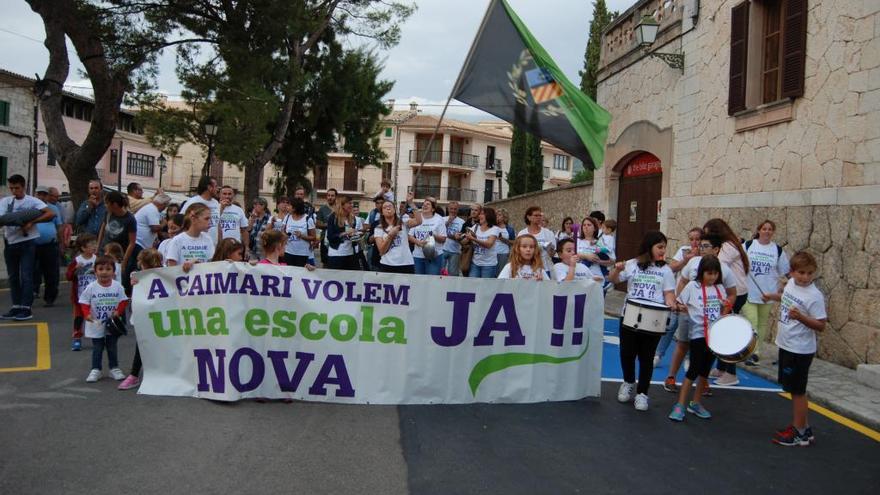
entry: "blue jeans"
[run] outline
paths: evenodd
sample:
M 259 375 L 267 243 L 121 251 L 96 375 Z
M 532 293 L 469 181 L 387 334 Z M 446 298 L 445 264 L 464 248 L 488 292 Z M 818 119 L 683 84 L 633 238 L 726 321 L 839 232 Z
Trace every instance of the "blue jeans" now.
M 102 338 L 92 338 L 93 347 L 92 354 L 92 369 L 102 369 L 102 356 L 105 348 L 107 352 L 109 369 L 119 368 L 117 348 L 118 337 L 109 334 Z
M 672 342 L 679 323 L 677 313 L 671 313 L 666 327 L 666 331 L 661 338 L 657 347 L 655 354 L 661 358 L 664 356 L 666 351 Z
M 477 265 L 472 263 L 470 269 L 469 274 L 469 278 L 496 278 L 496 273 L 497 265 L 483 266 Z
M 441 254 L 436 256 L 432 261 L 425 258 L 414 258 L 415 266 L 415 273 L 418 275 L 439 275 L 441 270 L 444 265 L 444 256 Z
M 36 247 L 34 239 L 22 242 L 5 245 L 4 256 L 8 274 L 12 305 L 30 308 L 34 298 L 34 285 L 33 281 Z

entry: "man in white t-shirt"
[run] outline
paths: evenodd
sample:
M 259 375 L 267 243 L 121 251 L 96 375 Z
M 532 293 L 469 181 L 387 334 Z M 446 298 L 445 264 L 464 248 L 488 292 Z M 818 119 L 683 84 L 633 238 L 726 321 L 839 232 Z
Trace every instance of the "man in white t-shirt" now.
M 165 194 L 159 194 L 154 196 L 151 202 L 141 207 L 135 215 L 137 226 L 136 246 L 132 255 L 136 259 L 137 255 L 141 250 L 146 249 L 153 248 L 156 242 L 157 235 L 164 226 L 164 219 L 162 213 L 170 202 L 171 198 Z
M 248 223 L 248 219 L 241 207 L 233 203 L 235 193 L 233 188 L 228 185 L 224 185 L 220 190 L 220 201 L 219 230 L 217 244 L 221 240 L 227 238 L 233 238 L 244 244 L 246 253 L 246 257 L 249 244 Z
M 4 234 L 6 242 L 4 253 L 12 302 L 12 307 L 7 313 L 0 315 L 0 319 L 13 320 L 29 320 L 33 318 L 31 307 L 34 297 L 34 283 L 33 276 L 36 251 L 36 240 L 41 236 L 35 224 L 51 220 L 56 214 L 44 202 L 32 196 L 25 194 L 26 180 L 20 175 L 16 174 L 8 177 L 8 187 L 11 195 L 0 199 L 0 214 L 14 213 L 24 210 L 42 210 L 41 215 L 19 227 L 11 225 L 4 226 Z
M 216 180 L 213 177 L 205 176 L 200 179 L 197 188 L 197 195 L 192 197 L 186 201 L 181 209 L 180 213 L 185 214 L 188 208 L 193 204 L 199 203 L 207 205 L 211 212 L 211 227 L 208 233 L 216 243 L 218 232 L 218 228 L 220 212 L 220 204 L 216 198 L 218 191 Z

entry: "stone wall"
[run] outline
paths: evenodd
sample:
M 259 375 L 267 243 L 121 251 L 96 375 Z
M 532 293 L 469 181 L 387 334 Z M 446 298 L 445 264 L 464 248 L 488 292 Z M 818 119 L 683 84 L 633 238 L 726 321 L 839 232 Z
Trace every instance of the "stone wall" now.
M 563 218 L 570 216 L 578 222 L 592 211 L 592 183 L 583 183 L 550 189 L 517 196 L 503 200 L 492 202 L 486 205 L 497 209 L 504 208 L 509 212 L 511 219 L 511 224 L 518 230 L 525 226 L 523 216 L 527 208 L 531 206 L 540 206 L 548 221 L 549 227 L 555 231 L 559 231 Z
M 826 330 L 819 337 L 819 357 L 851 368 L 863 363 L 880 364 L 880 205 L 856 206 L 816 206 L 761 208 L 707 208 L 670 210 L 668 214 L 670 245 L 676 247 L 682 244 L 688 230 L 694 226 L 702 226 L 706 220 L 716 217 L 724 218 L 739 235 L 746 239 L 751 238 L 757 224 L 765 219 L 771 219 L 778 225 L 774 240 L 781 245 L 789 256 L 800 250 L 806 250 L 815 256 L 820 266 L 816 285 L 825 295 L 829 318 Z M 771 328 L 771 342 L 775 337 L 775 323 Z

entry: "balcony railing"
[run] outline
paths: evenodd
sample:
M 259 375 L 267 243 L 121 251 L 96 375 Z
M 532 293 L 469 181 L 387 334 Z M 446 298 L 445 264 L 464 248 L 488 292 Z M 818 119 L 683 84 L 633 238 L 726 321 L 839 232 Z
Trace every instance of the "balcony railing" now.
M 486 160 L 486 170 L 501 170 L 502 168 L 502 161 L 501 159 L 497 159 L 491 160 L 488 157 Z
M 215 177 L 218 187 L 227 185 L 232 187 L 236 191 L 242 190 L 243 184 L 243 177 L 228 177 Z M 197 189 L 198 184 L 202 177 L 201 175 L 191 175 L 190 189 L 194 191 Z
M 426 155 L 424 150 L 409 150 L 409 163 L 420 163 L 425 155 L 425 164 L 439 164 L 465 167 L 475 169 L 479 167 L 480 163 L 480 156 L 458 152 L 444 151 L 428 151 Z
M 338 178 L 322 179 L 315 179 L 314 184 L 315 189 L 319 191 L 325 191 L 331 188 L 335 189 L 340 193 L 356 193 L 361 195 L 365 193 L 365 179 L 353 178 Z
M 469 189 L 454 187 L 445 187 L 426 185 L 422 185 L 414 188 L 412 186 L 408 187 L 408 192 L 414 192 L 416 199 L 423 199 L 430 196 L 435 198 L 439 201 L 449 201 L 476 202 L 477 191 L 473 189 Z

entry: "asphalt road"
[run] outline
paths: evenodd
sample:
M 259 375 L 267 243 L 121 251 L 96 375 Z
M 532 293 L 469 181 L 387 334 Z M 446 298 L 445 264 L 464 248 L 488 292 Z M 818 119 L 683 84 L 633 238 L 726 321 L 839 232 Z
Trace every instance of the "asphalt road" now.
M 106 378 L 96 384 L 86 384 L 90 353 L 69 351 L 70 307 L 63 305 L 52 309 L 36 308 L 36 321 L 48 322 L 51 370 L 0 372 L 0 494 L 57 493 L 260 493 L 506 493 L 681 493 L 696 490 L 714 493 L 875 493 L 880 483 L 880 443 L 814 413 L 811 417 L 818 443 L 809 448 L 782 448 L 769 442 L 774 428 L 784 426 L 790 415 L 790 403 L 772 392 L 720 391 L 706 403 L 715 418 L 705 422 L 690 416 L 680 425 L 665 419 L 674 397 L 658 387 L 651 388 L 652 408 L 645 414 L 615 402 L 616 383 L 604 383 L 602 399 L 523 405 L 420 406 L 361 406 L 247 401 L 229 404 L 186 398 L 149 397 L 116 390 L 117 382 Z M 0 326 L 0 368 L 28 367 L 36 364 L 37 326 Z M 134 339 L 128 336 L 119 343 L 122 368 L 127 371 L 133 354 Z

